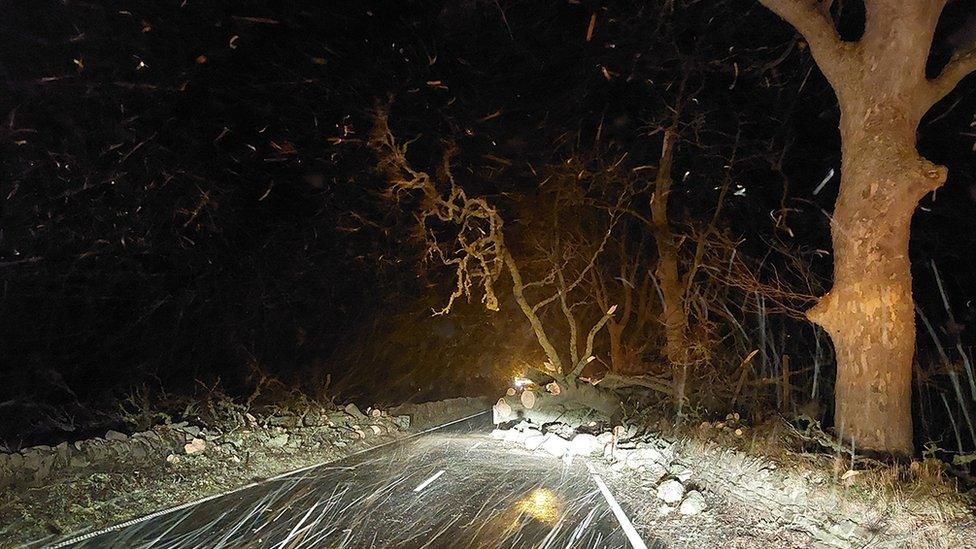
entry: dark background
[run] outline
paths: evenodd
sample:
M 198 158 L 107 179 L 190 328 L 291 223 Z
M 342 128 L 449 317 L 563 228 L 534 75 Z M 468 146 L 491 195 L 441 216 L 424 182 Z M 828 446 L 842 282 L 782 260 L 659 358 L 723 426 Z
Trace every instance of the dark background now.
M 833 94 L 791 28 L 751 0 L 670 4 L 552 0 L 368 1 L 30 1 L 0 1 L 0 200 L 0 427 L 7 443 L 54 436 L 77 436 L 134 391 L 189 393 L 218 383 L 231 394 L 244 394 L 264 374 L 300 390 L 374 402 L 439 397 L 497 389 L 496 363 L 533 346 L 531 336 L 513 308 L 491 316 L 473 304 L 446 318 L 429 315 L 449 294 L 446 273 L 421 265 L 419 248 L 409 245 L 412 215 L 383 200 L 364 140 L 374 104 L 392 100 L 394 129 L 402 138 L 417 137 L 418 165 L 436 156 L 441 139 L 453 139 L 462 150 L 456 167 L 472 194 L 489 195 L 505 209 L 539 188 L 529 166 L 561 162 L 571 154 L 622 155 L 633 165 L 655 164 L 661 138 L 654 131 L 675 99 L 676 84 L 686 69 L 694 98 L 674 173 L 685 174 L 671 202 L 681 223 L 709 218 L 735 135 L 739 136 L 733 177 L 747 192 L 729 199 L 721 223 L 744 240 L 744 251 L 761 257 L 765 241 L 778 240 L 805 251 L 830 250 L 827 216 L 836 195 L 837 175 L 814 195 L 829 169 L 839 170 L 838 114 Z M 950 169 L 948 185 L 923 201 L 913 224 L 912 254 L 918 305 L 932 321 L 944 345 L 971 341 L 976 285 L 973 256 L 976 83 L 971 77 L 933 110 L 920 127 L 920 151 Z M 931 57 L 937 72 L 971 9 L 958 0 L 947 11 Z M 859 15 L 855 1 L 837 13 L 845 38 L 856 38 Z M 939 268 L 957 325 L 949 323 L 931 266 Z M 934 342 L 919 325 L 920 363 L 934 360 Z M 829 282 L 830 255 L 810 254 L 814 271 Z M 592 40 L 586 41 L 587 25 L 597 15 Z

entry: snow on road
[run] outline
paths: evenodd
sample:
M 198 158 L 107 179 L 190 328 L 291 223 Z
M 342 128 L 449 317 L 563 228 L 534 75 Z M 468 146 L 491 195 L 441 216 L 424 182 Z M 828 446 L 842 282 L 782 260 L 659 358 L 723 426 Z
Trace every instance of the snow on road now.
M 255 547 L 291 548 L 332 547 L 578 547 L 589 548 L 664 547 L 656 540 L 642 540 L 605 484 L 580 459 L 569 465 L 489 438 L 490 423 L 484 414 L 408 440 L 319 467 L 309 468 L 149 518 L 82 539 L 68 540 L 71 547 L 186 548 Z

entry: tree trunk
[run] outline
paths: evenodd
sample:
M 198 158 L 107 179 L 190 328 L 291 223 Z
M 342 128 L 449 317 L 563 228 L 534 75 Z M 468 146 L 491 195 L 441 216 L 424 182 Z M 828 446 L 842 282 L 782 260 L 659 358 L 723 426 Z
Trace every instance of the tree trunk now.
M 673 365 L 684 365 L 687 360 L 687 345 L 686 336 L 688 325 L 684 304 L 684 288 L 679 272 L 678 251 L 674 236 L 670 230 L 668 215 L 668 204 L 672 181 L 671 172 L 674 145 L 677 138 L 677 131 L 673 126 L 664 131 L 660 165 L 655 182 L 655 189 L 651 205 L 652 219 L 655 229 L 658 257 L 656 275 L 663 297 L 661 321 L 664 326 L 666 340 L 664 354 L 668 361 Z
M 909 252 L 910 221 L 919 199 L 943 183 L 946 171 L 921 158 L 916 151 L 914 108 L 889 101 L 865 101 L 844 107 L 841 123 L 842 147 L 842 178 L 831 226 L 834 255 L 834 286 L 808 314 L 809 318 L 824 327 L 833 339 L 837 360 L 835 425 L 839 435 L 855 447 L 908 455 L 912 453 L 911 382 L 915 335 Z
M 607 324 L 607 329 L 610 345 L 610 361 L 611 371 L 618 373 L 627 373 L 626 355 L 623 346 L 623 325 L 611 322 Z
M 834 286 L 807 315 L 826 329 L 834 342 L 838 365 L 834 422 L 840 435 L 859 448 L 907 455 L 912 452 L 911 371 L 915 343 L 914 318 L 908 250 L 911 217 L 920 198 L 945 183 L 947 170 L 920 157 L 916 149 L 916 127 L 925 113 L 976 68 L 976 52 L 958 52 L 935 80 L 926 78 L 926 68 L 935 32 L 947 0 L 865 0 L 865 27 L 859 42 L 843 42 L 830 15 L 831 2 L 796 0 L 758 0 L 802 33 L 816 62 L 835 91 L 841 108 L 842 177 L 831 228 L 834 250 Z

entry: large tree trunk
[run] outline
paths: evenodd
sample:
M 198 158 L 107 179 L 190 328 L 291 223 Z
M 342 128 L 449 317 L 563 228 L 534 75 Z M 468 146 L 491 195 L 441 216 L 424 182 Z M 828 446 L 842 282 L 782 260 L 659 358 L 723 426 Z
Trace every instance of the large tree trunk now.
M 914 311 L 909 256 L 910 221 L 919 199 L 942 183 L 946 173 L 918 156 L 915 146 L 915 125 L 911 107 L 870 99 L 864 104 L 847 105 L 842 120 L 842 178 L 831 226 L 834 251 L 834 282 L 832 290 L 808 313 L 810 319 L 827 329 L 834 343 L 837 359 L 835 422 L 838 433 L 857 448 L 880 449 L 908 455 L 912 450 L 911 379 L 915 339 Z
M 911 217 L 920 199 L 944 183 L 947 170 L 920 157 L 916 149 L 916 128 L 923 115 L 976 67 L 976 54 L 970 53 L 954 58 L 934 81 L 926 79 L 926 66 L 937 24 L 947 0 L 864 0 L 866 15 L 863 37 L 856 43 L 842 42 L 830 14 L 831 0 L 758 0 L 802 32 L 817 63 L 835 91 L 841 109 L 842 177 L 831 228 L 834 250 L 834 286 L 807 315 L 826 329 L 834 342 L 837 358 L 835 421 L 838 432 L 857 448 L 903 454 L 912 453 L 911 376 L 915 342 L 914 317 L 908 249 Z

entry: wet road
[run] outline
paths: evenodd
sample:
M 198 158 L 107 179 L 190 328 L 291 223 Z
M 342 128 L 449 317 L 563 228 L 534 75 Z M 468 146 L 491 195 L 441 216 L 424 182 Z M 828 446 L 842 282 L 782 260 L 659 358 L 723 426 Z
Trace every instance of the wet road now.
M 664 547 L 639 537 L 599 476 L 592 472 L 580 458 L 570 465 L 490 438 L 490 415 L 483 414 L 422 435 L 322 466 L 264 482 L 255 486 L 65 545 L 72 547 L 181 548 L 258 547 L 292 548 L 331 547 L 363 548 L 368 547 L 576 547 L 595 548 Z

